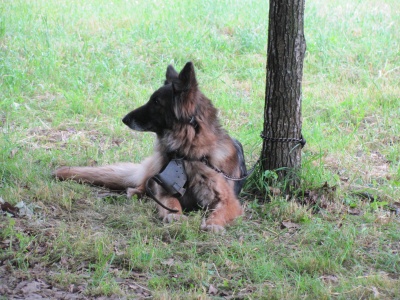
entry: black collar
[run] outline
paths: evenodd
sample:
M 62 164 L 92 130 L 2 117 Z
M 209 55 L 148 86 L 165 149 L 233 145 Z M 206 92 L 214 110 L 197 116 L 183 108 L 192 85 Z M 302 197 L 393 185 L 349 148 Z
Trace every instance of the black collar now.
M 187 122 L 197 131 L 198 126 L 198 122 L 196 121 L 195 116 L 191 116 L 190 120 Z

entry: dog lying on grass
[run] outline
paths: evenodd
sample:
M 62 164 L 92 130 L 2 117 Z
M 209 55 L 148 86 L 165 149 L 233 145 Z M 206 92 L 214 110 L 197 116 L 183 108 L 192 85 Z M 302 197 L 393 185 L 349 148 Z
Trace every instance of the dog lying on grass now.
M 54 172 L 55 177 L 61 180 L 71 179 L 80 182 L 103 186 L 113 190 L 127 190 L 130 196 L 135 194 L 141 196 L 146 194 L 158 200 L 159 215 L 166 223 L 183 218 L 182 212 L 199 208 L 207 210 L 209 215 L 200 227 L 204 230 L 215 232 L 223 231 L 225 226 L 244 213 L 237 197 L 242 187 L 246 170 L 242 146 L 237 140 L 231 138 L 221 126 L 217 116 L 217 111 L 211 102 L 199 89 L 193 64 L 189 61 L 179 73 L 171 65 L 167 67 L 165 84 L 154 92 L 147 103 L 126 115 L 122 121 L 133 130 L 156 133 L 155 153 L 139 164 L 131 163 L 121 163 L 97 167 L 61 167 Z M 175 172 L 178 177 L 174 179 Z

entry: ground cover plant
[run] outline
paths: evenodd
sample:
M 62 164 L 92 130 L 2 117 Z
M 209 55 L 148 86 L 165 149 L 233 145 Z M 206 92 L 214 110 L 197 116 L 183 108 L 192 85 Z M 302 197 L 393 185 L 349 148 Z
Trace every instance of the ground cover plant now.
M 254 179 L 241 196 L 247 214 L 221 236 L 200 232 L 201 212 L 190 215 L 188 221 L 166 224 L 157 219 L 154 202 L 110 194 L 105 190 L 69 182 L 58 182 L 51 178 L 51 171 L 62 165 L 92 165 L 123 161 L 139 161 L 152 151 L 154 136 L 130 131 L 120 120 L 128 111 L 144 103 L 163 80 L 166 66 L 172 62 L 179 69 L 189 60 L 194 62 L 201 88 L 220 110 L 220 117 L 225 128 L 243 143 L 249 166 L 257 160 L 261 146 L 260 133 L 263 122 L 268 3 L 264 1 L 83 1 L 7 0 L 0 3 L 0 193 L 2 209 L 9 212 L 0 215 L 0 299 L 26 298 L 77 299 L 299 299 L 345 299 L 400 298 L 400 121 L 400 2 L 395 0 L 377 1 L 311 0 L 306 2 L 305 27 L 307 50 L 304 67 L 303 98 L 303 134 L 307 140 L 303 153 L 300 194 L 294 200 L 280 193 L 279 183 L 267 188 L 263 179 L 274 179 L 274 172 L 264 172 L 259 180 Z M 20 206 L 20 216 L 12 217 L 15 212 L 5 204 Z M 270 191 L 262 199 L 255 190 Z

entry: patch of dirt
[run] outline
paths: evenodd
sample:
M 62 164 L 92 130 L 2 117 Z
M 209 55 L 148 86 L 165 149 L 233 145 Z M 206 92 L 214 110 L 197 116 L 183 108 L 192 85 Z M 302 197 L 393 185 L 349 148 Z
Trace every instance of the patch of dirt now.
M 82 145 L 88 144 L 89 147 L 94 141 L 103 147 L 112 146 L 119 146 L 124 140 L 116 138 L 109 141 L 109 137 L 96 130 L 91 130 L 85 131 L 81 130 L 77 130 L 73 128 L 61 129 L 47 129 L 37 128 L 29 131 L 28 138 L 23 141 L 25 143 L 30 144 L 31 147 L 35 149 L 43 149 L 47 150 L 54 149 L 62 149 L 66 148 L 67 144 L 71 142 L 78 141 Z
M 324 160 L 327 167 L 337 171 L 340 176 L 342 181 L 346 182 L 355 174 L 359 174 L 363 179 L 367 181 L 371 181 L 371 179 L 386 180 L 391 180 L 390 167 L 390 161 L 386 159 L 386 157 L 378 151 L 372 151 L 368 153 L 360 150 L 355 155 L 354 160 L 356 160 L 355 166 L 358 168 L 355 170 L 347 170 L 345 166 L 346 163 L 340 162 L 336 156 L 332 155 L 327 155 Z M 354 163 L 348 164 L 353 165 Z
M 368 154 L 361 151 L 357 152 L 357 160 L 359 161 L 359 165 L 365 164 L 370 167 L 365 171 L 365 175 L 369 178 L 381 178 L 390 179 L 389 171 L 390 167 L 390 162 L 386 159 L 384 155 L 377 151 L 373 151 Z

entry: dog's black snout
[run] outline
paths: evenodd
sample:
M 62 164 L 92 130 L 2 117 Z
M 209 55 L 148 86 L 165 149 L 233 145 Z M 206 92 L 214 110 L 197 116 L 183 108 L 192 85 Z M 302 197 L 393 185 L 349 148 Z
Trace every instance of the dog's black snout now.
M 122 120 L 123 123 L 127 125 L 128 125 L 130 121 L 129 122 L 129 118 L 130 120 L 129 115 L 126 115 Z

